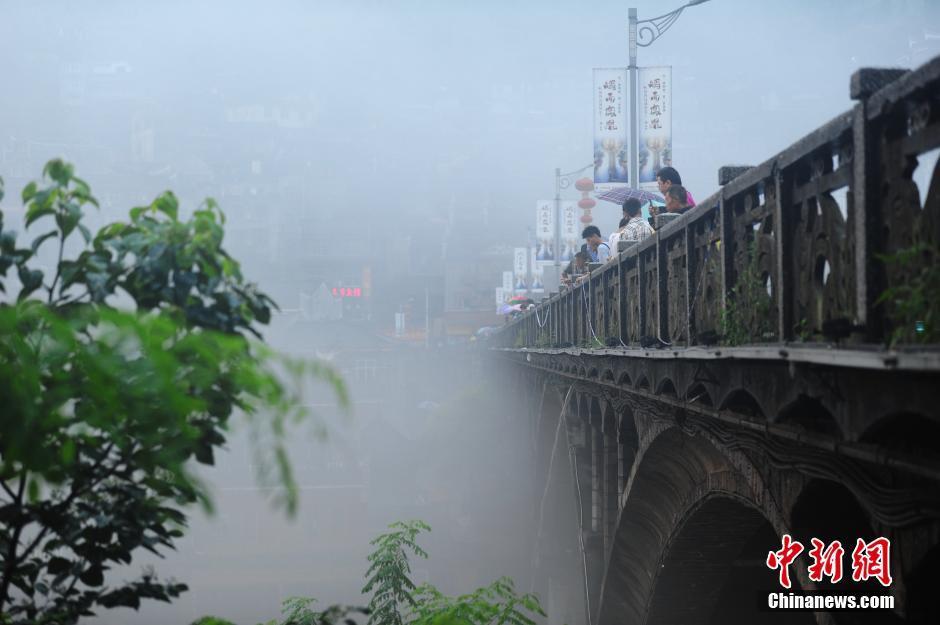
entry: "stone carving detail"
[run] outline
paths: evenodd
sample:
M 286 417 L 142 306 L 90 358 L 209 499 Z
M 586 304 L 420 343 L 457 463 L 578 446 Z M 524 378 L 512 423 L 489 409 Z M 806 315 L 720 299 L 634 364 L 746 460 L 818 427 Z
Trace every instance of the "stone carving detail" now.
M 657 265 L 656 248 L 652 247 L 640 253 L 643 263 L 643 277 L 644 281 L 643 288 L 645 300 L 645 322 L 641 332 L 641 336 L 657 336 L 659 325 L 658 287 L 657 282 L 658 276 Z
M 687 255 L 684 230 L 666 241 L 667 269 L 667 288 L 670 295 L 668 302 L 668 329 L 669 341 L 673 343 L 687 341 L 688 300 L 686 295 Z

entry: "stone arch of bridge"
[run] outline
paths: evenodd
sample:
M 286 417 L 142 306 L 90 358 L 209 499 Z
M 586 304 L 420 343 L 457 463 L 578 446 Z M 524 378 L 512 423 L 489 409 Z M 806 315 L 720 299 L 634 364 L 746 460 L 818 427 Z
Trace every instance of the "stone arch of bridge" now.
M 765 420 L 768 413 L 755 396 L 748 391 L 742 388 L 737 388 L 728 392 L 721 400 L 718 407 L 723 410 L 729 410 L 740 413 L 755 419 Z
M 711 394 L 703 383 L 699 382 L 693 382 L 686 391 L 684 396 L 686 401 L 690 403 L 698 403 L 698 404 L 710 407 L 714 405 L 714 402 Z
M 775 422 L 794 425 L 811 432 L 823 434 L 837 438 L 843 438 L 843 429 L 835 417 L 818 399 L 802 395 L 784 407 L 776 415 Z
M 616 623 L 646 623 L 657 592 L 664 590 L 663 598 L 680 581 L 671 577 L 657 591 L 657 576 L 670 552 L 681 559 L 683 552 L 670 550 L 684 528 L 692 529 L 704 522 L 706 527 L 717 518 L 726 518 L 729 528 L 740 522 L 772 539 L 771 548 L 784 522 L 764 495 L 754 493 L 755 488 L 716 445 L 701 436 L 690 436 L 677 427 L 671 427 L 655 436 L 640 449 L 624 495 L 624 502 L 609 551 L 600 596 L 598 618 L 593 621 L 604 625 Z M 726 539 L 728 546 L 721 554 L 722 573 L 727 575 L 749 543 L 752 534 L 737 532 Z M 710 589 L 697 599 L 702 609 L 707 608 L 708 597 L 723 588 Z M 730 504 L 720 503 L 704 508 L 714 498 L 729 500 Z M 696 513 L 701 508 L 707 513 L 697 518 Z
M 779 539 L 772 525 L 757 508 L 735 496 L 720 492 L 710 492 L 693 506 L 670 538 L 659 568 L 649 605 L 646 623 L 652 625 L 748 625 L 755 623 L 779 623 L 813 625 L 816 620 L 811 613 L 787 614 L 762 612 L 758 606 L 759 598 L 781 590 L 776 575 L 767 568 L 764 561 L 769 550 L 779 549 Z M 800 592 L 800 581 L 793 576 L 791 592 Z
M 674 398 L 678 398 L 678 394 L 675 383 L 669 378 L 662 378 L 657 382 L 655 394 Z
M 868 513 L 857 497 L 842 483 L 828 479 L 816 478 L 805 483 L 791 509 L 790 522 L 792 537 L 801 542 L 808 551 L 811 547 L 813 538 L 819 539 L 827 546 L 836 540 L 840 542 L 847 556 L 852 553 L 858 538 L 868 542 L 881 535 L 874 528 Z M 902 622 L 897 615 L 890 611 L 880 610 L 876 612 L 833 612 L 831 621 L 837 625 L 847 624 L 889 624 Z M 874 579 L 858 582 L 852 580 L 850 568 L 841 582 L 833 585 L 826 581 L 820 587 L 829 590 L 877 595 L 886 593 Z M 797 572 L 802 574 L 805 567 L 799 567 Z M 896 588 L 892 587 L 890 591 L 895 592 Z M 894 576 L 899 577 L 895 569 Z
M 632 387 L 633 385 L 632 377 L 628 371 L 624 370 L 620 374 L 617 378 L 617 385 L 624 387 Z

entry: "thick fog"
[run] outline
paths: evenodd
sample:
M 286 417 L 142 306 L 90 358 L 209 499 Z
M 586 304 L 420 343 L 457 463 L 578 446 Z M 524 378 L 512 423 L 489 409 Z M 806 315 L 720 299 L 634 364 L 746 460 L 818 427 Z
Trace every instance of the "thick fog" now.
M 493 293 L 512 264 L 512 246 L 526 246 L 534 226 L 536 201 L 554 196 L 554 168 L 570 171 L 592 163 L 592 68 L 627 66 L 627 3 L 530 1 L 235 1 L 1 0 L 0 10 L 0 175 L 6 180 L 5 225 L 22 230 L 19 191 L 53 157 L 66 157 L 102 201 L 93 224 L 115 221 L 169 188 L 191 209 L 208 195 L 217 199 L 228 217 L 226 247 L 282 308 L 265 336 L 275 347 L 299 356 L 328 360 L 349 382 L 353 406 L 348 416 L 337 410 L 330 390 L 320 384 L 307 399 L 317 419 L 292 433 L 291 456 L 301 488 L 300 511 L 292 521 L 270 505 L 272 492 L 258 482 L 249 431 L 236 429 L 218 466 L 203 474 L 214 485 L 215 515 L 193 509 L 191 531 L 164 560 L 143 556 L 125 576 L 146 564 L 191 586 L 175 604 L 145 603 L 140 611 L 106 611 L 94 622 L 140 624 L 187 623 L 207 613 L 249 624 L 277 616 L 280 600 L 292 595 L 316 596 L 322 604 L 359 601 L 369 539 L 392 520 L 423 518 L 435 529 L 422 541 L 432 558 L 415 564 L 416 579 L 432 581 L 447 592 L 464 592 L 507 574 L 528 591 L 540 480 L 533 472 L 531 425 L 515 396 L 497 394 L 479 353 L 466 340 L 478 326 L 498 324 Z M 688 8 L 666 34 L 639 53 L 638 64 L 673 66 L 673 164 L 698 199 L 715 191 L 721 164 L 758 164 L 851 106 L 848 77 L 859 67 L 916 67 L 940 53 L 940 2 L 932 0 L 714 0 Z M 682 2 L 638 0 L 640 20 L 667 13 Z M 602 203 L 593 212 L 605 235 L 617 225 L 620 207 Z M 558 500 L 548 514 L 574 515 L 575 502 Z M 332 297 L 333 289 L 350 289 L 349 299 Z

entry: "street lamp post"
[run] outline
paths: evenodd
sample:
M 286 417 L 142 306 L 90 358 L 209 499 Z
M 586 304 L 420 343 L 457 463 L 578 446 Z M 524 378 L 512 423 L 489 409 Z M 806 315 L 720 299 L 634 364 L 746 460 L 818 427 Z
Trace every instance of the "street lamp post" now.
M 555 174 L 555 187 L 554 210 L 554 248 L 553 252 L 554 258 L 554 262 L 556 269 L 556 275 L 560 277 L 560 235 L 561 231 L 560 220 L 561 212 L 560 208 L 561 202 L 561 169 L 556 167 Z
M 629 78 L 631 99 L 630 103 L 631 149 L 631 173 L 630 180 L 632 188 L 637 189 L 639 172 L 638 167 L 638 127 L 637 104 L 637 46 L 648 47 L 671 27 L 685 8 L 705 3 L 709 0 L 693 0 L 671 12 L 650 19 L 638 21 L 636 8 L 630 8 L 628 12 L 629 28 Z

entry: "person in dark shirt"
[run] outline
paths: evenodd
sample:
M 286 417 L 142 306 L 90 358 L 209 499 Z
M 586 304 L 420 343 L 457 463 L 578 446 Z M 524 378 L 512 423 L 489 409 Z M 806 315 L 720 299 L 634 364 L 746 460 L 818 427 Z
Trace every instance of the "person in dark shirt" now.
M 680 185 L 671 185 L 667 190 L 665 194 L 666 204 L 666 211 L 670 213 L 683 214 L 691 208 L 688 203 L 688 194 L 686 189 Z
M 587 266 L 589 259 L 589 254 L 585 251 L 579 251 L 569 263 L 562 273 L 561 280 L 563 285 L 571 286 L 576 283 L 579 277 L 587 274 Z

